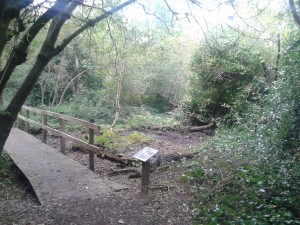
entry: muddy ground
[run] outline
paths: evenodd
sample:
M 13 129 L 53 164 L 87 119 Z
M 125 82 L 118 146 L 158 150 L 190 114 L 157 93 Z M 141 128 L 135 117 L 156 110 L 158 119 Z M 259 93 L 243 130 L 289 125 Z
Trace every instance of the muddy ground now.
M 203 133 L 190 133 L 186 134 L 171 131 L 167 132 L 147 130 L 142 132 L 152 140 L 136 145 L 126 145 L 108 154 L 122 154 L 127 157 L 130 157 L 143 148 L 147 146 L 158 150 L 163 159 L 162 164 L 158 167 L 154 167 L 150 177 L 151 187 L 155 188 L 160 187 L 163 189 L 152 189 L 148 195 L 141 193 L 141 178 L 132 179 L 128 179 L 128 174 L 117 175 L 111 176 L 112 169 L 119 168 L 117 163 L 95 157 L 95 172 L 101 176 L 107 176 L 111 179 L 119 183 L 127 185 L 128 189 L 113 194 L 104 198 L 94 199 L 73 199 L 57 204 L 46 206 L 40 206 L 30 187 L 26 181 L 18 182 L 14 182 L 10 185 L 1 187 L 0 192 L 0 224 L 76 224 L 80 225 L 87 224 L 130 224 L 134 225 L 161 224 L 180 224 L 184 225 L 193 224 L 192 218 L 197 208 L 192 203 L 193 198 L 196 197 L 196 187 L 192 186 L 187 183 L 182 181 L 182 176 L 190 169 L 189 165 L 182 162 L 164 160 L 164 156 L 173 153 L 186 153 L 195 152 L 200 145 L 209 137 Z M 66 155 L 82 164 L 84 166 L 88 166 L 88 153 L 84 151 L 76 151 L 72 150 L 72 143 L 68 142 L 67 147 Z M 48 136 L 48 144 L 59 151 L 60 139 L 54 136 Z M 135 131 L 120 131 L 120 135 L 129 135 Z M 35 135 L 39 138 L 42 135 Z M 82 134 L 75 134 L 79 136 Z

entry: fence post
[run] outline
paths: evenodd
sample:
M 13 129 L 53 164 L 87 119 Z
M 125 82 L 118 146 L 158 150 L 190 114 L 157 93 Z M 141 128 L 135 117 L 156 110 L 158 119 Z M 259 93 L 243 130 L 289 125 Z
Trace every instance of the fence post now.
M 61 149 L 61 153 L 66 154 L 65 149 L 66 151 L 66 142 L 65 138 L 61 136 L 60 138 L 61 140 L 60 139 Z M 60 118 L 59 119 L 60 127 L 60 131 L 63 132 L 65 132 L 65 123 L 64 119 Z M 63 114 L 61 111 L 60 114 Z
M 43 114 L 41 114 L 42 116 L 42 125 L 47 126 L 47 115 L 43 112 L 45 111 L 40 112 Z M 47 130 L 43 128 L 42 139 L 43 143 L 47 143 Z
M 89 153 L 89 167 L 93 172 L 94 170 L 94 152 L 90 150 Z M 95 145 L 94 144 L 94 130 L 90 128 L 89 129 L 89 144 Z M 94 123 L 94 119 L 90 119 L 89 121 L 90 123 Z
M 27 133 L 29 133 L 30 125 L 31 124 L 27 121 L 24 123 L 26 123 L 26 127 L 25 128 Z M 25 117 L 29 119 L 30 118 L 29 114 L 29 110 L 25 109 L 25 115 L 26 113 Z
M 150 177 L 149 173 L 150 175 L 150 159 L 145 162 L 142 162 L 142 192 L 147 194 L 149 191 Z

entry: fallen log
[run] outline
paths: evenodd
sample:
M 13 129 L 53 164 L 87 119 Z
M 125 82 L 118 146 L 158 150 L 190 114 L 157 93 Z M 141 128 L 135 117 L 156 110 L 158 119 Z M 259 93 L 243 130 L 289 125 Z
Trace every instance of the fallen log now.
M 177 131 L 194 132 L 199 132 L 207 130 L 214 130 L 216 127 L 216 122 L 213 120 L 212 122 L 206 125 L 200 126 L 180 126 L 182 127 L 176 126 L 148 126 L 142 128 L 144 129 L 148 129 L 158 131 Z
M 99 158 L 109 160 L 109 161 L 119 163 L 126 166 L 131 166 L 135 165 L 138 161 L 135 159 L 133 159 L 127 158 L 121 155 L 113 156 L 112 156 L 105 154 L 100 153 L 96 155 L 99 157 Z
M 141 172 L 138 171 L 134 173 L 129 175 L 128 178 L 131 179 L 140 178 L 141 176 Z
M 190 132 L 198 132 L 206 130 L 211 130 L 216 128 L 216 122 L 214 121 L 213 120 L 210 124 L 202 126 L 194 126 L 188 127 L 187 131 L 188 130 Z
M 146 126 L 142 128 L 152 130 L 159 131 L 174 131 L 180 129 L 176 126 Z
M 194 158 L 197 153 L 172 153 L 172 154 L 161 156 L 167 160 L 165 161 L 178 161 L 184 158 L 189 159 L 190 159 Z

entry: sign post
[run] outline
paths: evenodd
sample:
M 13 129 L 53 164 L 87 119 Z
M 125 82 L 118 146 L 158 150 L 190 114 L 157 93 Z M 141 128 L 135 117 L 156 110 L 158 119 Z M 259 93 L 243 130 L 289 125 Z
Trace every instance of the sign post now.
M 141 190 L 142 192 L 147 194 L 149 192 L 150 176 L 150 158 L 155 155 L 158 151 L 154 149 L 147 147 L 145 147 L 140 151 L 136 153 L 133 157 L 142 161 L 142 186 Z

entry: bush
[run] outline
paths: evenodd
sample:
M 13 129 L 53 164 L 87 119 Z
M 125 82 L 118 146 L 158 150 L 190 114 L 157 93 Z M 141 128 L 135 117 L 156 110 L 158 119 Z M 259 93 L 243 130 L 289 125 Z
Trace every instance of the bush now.
M 299 120 L 300 84 L 300 68 L 299 63 L 300 55 L 297 48 L 286 53 L 278 81 L 274 82 L 269 89 L 269 93 L 261 98 L 258 102 L 250 102 L 240 115 L 238 109 L 227 115 L 235 118 L 236 123 L 229 128 L 221 124 L 216 136 L 205 144 L 200 150 L 200 156 L 198 161 L 192 162 L 192 169 L 186 173 L 183 180 L 188 180 L 195 185 L 198 191 L 197 205 L 198 209 L 195 219 L 196 224 L 300 224 L 300 154 L 299 150 L 300 144 L 299 138 L 300 126 Z M 238 105 L 241 103 L 233 103 Z
M 230 30 L 223 30 L 222 33 L 215 33 L 208 35 L 206 41 L 200 44 L 192 59 L 191 68 L 194 73 L 190 78 L 190 87 L 189 97 L 185 100 L 184 107 L 186 111 L 195 113 L 207 118 L 218 117 L 224 116 L 230 112 L 237 98 L 242 98 L 243 103 L 247 101 L 249 91 L 253 86 L 257 86 L 264 77 L 264 72 L 260 63 L 264 59 L 259 46 L 253 47 L 251 42 L 245 38 L 239 37 L 239 34 L 235 33 Z

